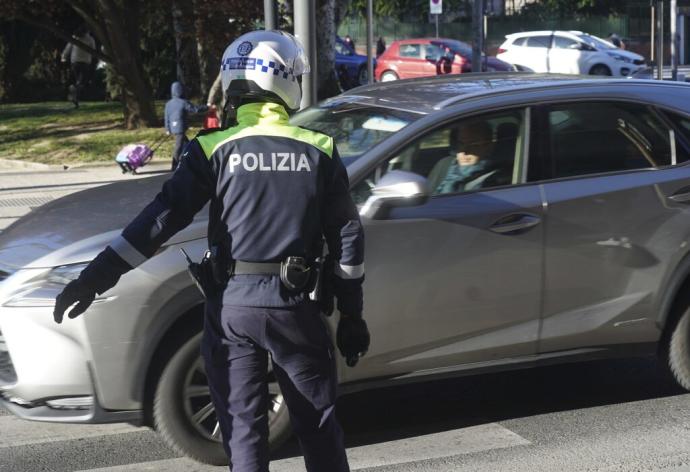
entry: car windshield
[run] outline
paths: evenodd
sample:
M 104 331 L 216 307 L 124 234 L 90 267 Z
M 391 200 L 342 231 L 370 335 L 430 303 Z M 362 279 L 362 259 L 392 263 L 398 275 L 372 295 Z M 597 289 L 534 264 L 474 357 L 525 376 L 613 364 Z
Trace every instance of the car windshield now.
M 457 53 L 463 56 L 470 57 L 472 56 L 472 49 L 470 45 L 456 40 L 444 40 L 442 41 L 431 41 L 431 43 L 442 47 L 448 46 L 452 50 Z
M 589 45 L 597 49 L 602 50 L 610 50 L 619 49 L 615 45 L 598 37 L 587 34 L 578 34 L 576 36 Z
M 290 120 L 292 124 L 321 132 L 334 138 L 339 154 L 346 165 L 352 162 L 375 145 L 387 138 L 421 116 L 414 113 L 369 106 L 342 100 L 336 99 L 326 101 L 295 114 Z

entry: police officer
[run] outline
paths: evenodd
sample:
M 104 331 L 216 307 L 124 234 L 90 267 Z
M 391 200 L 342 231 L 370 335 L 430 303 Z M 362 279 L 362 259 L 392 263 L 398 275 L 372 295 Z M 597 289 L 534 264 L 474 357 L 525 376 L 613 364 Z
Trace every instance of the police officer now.
M 67 316 L 74 318 L 84 312 L 96 297 L 115 285 L 120 276 L 152 257 L 164 242 L 191 222 L 193 217 L 210 199 L 209 242 L 215 256 L 214 273 L 228 274 L 216 291 L 208 287 L 202 353 L 225 447 L 234 472 L 268 472 L 268 394 L 266 375 L 270 353 L 274 372 L 289 409 L 292 426 L 300 442 L 308 472 L 340 472 L 349 470 L 340 427 L 335 417 L 336 375 L 332 344 L 317 304 L 308 298 L 313 284 L 314 259 L 319 256 L 323 237 L 335 266 L 331 282 L 340 315 L 336 337 L 338 348 L 352 367 L 369 346 L 369 334 L 362 316 L 363 232 L 356 208 L 349 195 L 347 175 L 331 137 L 288 124 L 288 111 L 298 110 L 301 99 L 301 76 L 309 71 L 308 60 L 300 43 L 292 35 L 278 31 L 256 31 L 241 36 L 224 51 L 221 67 L 223 88 L 229 102 L 236 108 L 236 126 L 200 133 L 186 148 L 179 166 L 152 202 L 57 297 L 54 316 L 59 324 L 66 310 L 76 303 Z

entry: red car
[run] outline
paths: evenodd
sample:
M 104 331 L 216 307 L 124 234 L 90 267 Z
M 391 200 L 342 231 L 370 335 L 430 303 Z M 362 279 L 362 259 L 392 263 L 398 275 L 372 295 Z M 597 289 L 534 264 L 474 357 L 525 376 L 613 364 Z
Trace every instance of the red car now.
M 376 81 L 387 81 L 452 73 L 456 74 L 466 72 L 471 72 L 472 47 L 468 44 L 454 39 L 434 38 L 423 38 L 421 39 L 410 39 L 394 41 L 377 60 L 375 75 Z M 492 56 L 483 56 L 486 62 L 485 71 L 511 71 L 515 70 L 513 66 Z

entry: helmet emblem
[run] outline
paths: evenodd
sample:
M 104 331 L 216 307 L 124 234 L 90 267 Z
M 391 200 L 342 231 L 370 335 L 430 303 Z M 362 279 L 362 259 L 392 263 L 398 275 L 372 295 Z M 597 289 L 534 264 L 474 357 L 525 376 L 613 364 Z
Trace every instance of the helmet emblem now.
M 249 54 L 252 51 L 253 47 L 250 41 L 244 41 L 239 45 L 237 49 L 237 53 L 241 56 L 245 56 Z

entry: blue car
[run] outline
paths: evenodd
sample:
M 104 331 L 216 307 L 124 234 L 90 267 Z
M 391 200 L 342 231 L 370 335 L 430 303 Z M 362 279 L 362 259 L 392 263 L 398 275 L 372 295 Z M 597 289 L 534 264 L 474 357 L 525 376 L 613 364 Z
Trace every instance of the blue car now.
M 358 54 L 347 44 L 339 37 L 337 37 L 335 46 L 336 54 L 335 61 L 338 74 L 343 89 L 349 89 L 367 83 L 367 56 Z

